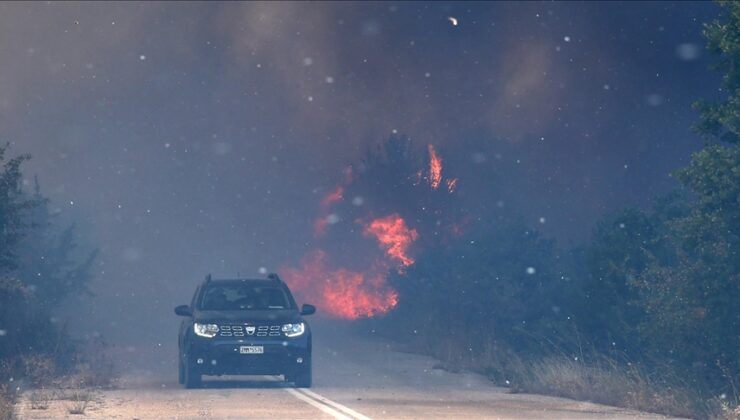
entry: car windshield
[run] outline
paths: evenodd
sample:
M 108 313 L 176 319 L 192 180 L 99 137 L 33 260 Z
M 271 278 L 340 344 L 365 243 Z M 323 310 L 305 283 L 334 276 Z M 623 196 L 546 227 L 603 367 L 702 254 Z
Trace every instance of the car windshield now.
M 290 303 L 284 291 L 278 287 L 246 285 L 238 284 L 230 284 L 228 285 L 215 285 L 207 287 L 202 294 L 200 309 L 205 310 L 273 310 L 290 308 Z

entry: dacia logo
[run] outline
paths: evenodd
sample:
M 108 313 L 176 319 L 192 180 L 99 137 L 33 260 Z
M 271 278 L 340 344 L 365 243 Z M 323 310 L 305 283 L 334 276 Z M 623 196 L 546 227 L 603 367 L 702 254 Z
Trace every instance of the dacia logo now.
M 249 335 L 253 335 L 255 333 L 256 329 L 256 327 L 254 326 L 246 326 L 246 333 Z

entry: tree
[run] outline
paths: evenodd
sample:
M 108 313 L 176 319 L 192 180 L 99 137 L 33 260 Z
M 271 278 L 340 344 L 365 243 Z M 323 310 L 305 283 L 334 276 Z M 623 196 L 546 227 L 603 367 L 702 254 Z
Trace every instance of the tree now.
M 720 20 L 707 24 L 705 30 L 709 50 L 718 54 L 719 58 L 714 68 L 724 72 L 722 89 L 728 95 L 716 104 L 700 100 L 695 106 L 700 110 L 700 122 L 694 127 L 708 143 L 693 155 L 689 165 L 674 173 L 682 188 L 670 197 L 659 201 L 649 210 L 628 209 L 602 222 L 597 226 L 589 252 L 590 277 L 586 284 L 587 307 L 593 315 L 584 325 L 595 337 L 622 340 L 632 357 L 667 365 L 701 388 L 717 393 L 730 391 L 740 380 L 740 301 L 740 128 L 740 2 L 721 2 L 724 11 Z
M 434 351 L 449 346 L 457 346 L 470 356 L 478 355 L 494 346 L 515 348 L 519 351 L 539 351 L 540 341 L 530 339 L 532 335 L 558 337 L 552 330 L 561 330 L 569 314 L 565 306 L 568 277 L 561 270 L 553 241 L 542 238 L 540 234 L 518 223 L 512 223 L 484 232 L 473 232 L 447 244 L 441 244 L 426 251 L 406 273 L 395 273 L 391 280 L 399 292 L 399 307 L 388 315 L 386 324 L 396 332 L 408 337 L 418 336 L 429 341 L 425 344 Z M 444 338 L 439 337 L 440 327 L 444 332 Z
M 720 55 L 715 68 L 724 72 L 722 85 L 727 97 L 719 103 L 697 102 L 701 117 L 696 129 L 708 142 L 703 149 L 693 154 L 689 165 L 674 173 L 688 195 L 685 213 L 661 218 L 674 259 L 665 260 L 651 252 L 649 263 L 632 284 L 639 295 L 638 303 L 645 316 L 637 327 L 649 353 L 674 363 L 678 368 L 692 374 L 691 378 L 704 383 L 721 392 L 727 391 L 740 380 L 740 312 L 740 167 L 740 21 L 740 2 L 722 2 L 723 12 L 722 19 L 706 25 L 705 33 L 709 50 Z M 654 214 L 661 215 L 657 208 Z
M 25 235 L 19 243 L 17 276 L 30 288 L 39 301 L 52 306 L 71 294 L 86 291 L 87 284 L 92 277 L 92 268 L 97 255 L 97 249 L 83 257 L 77 253 L 77 237 L 75 224 L 70 225 L 60 231 L 54 223 L 57 216 L 49 210 L 49 200 L 42 196 L 39 183 L 36 178 L 32 200 L 36 205 L 27 214 Z
M 585 253 L 587 270 L 583 287 L 584 302 L 579 306 L 579 325 L 600 349 L 640 351 L 644 344 L 638 334 L 638 326 L 645 320 L 646 312 L 640 301 L 639 282 L 645 270 L 654 265 L 673 265 L 677 259 L 670 227 L 671 222 L 688 214 L 686 195 L 674 193 L 660 199 L 648 210 L 629 207 L 605 218 L 595 226 L 592 240 Z
M 717 139 L 736 145 L 740 140 L 740 12 L 740 3 L 733 1 L 721 1 L 720 4 L 724 9 L 721 19 L 705 25 L 704 35 L 707 40 L 707 50 L 718 55 L 718 59 L 713 68 L 723 72 L 722 91 L 727 92 L 727 97 L 719 103 L 712 103 L 702 100 L 696 102 L 695 107 L 701 111 L 701 120 L 694 128 L 707 139 Z
M 54 323 L 50 314 L 53 306 L 72 291 L 81 290 L 91 275 L 91 268 L 95 253 L 78 263 L 74 254 L 74 226 L 70 226 L 59 234 L 55 232 L 48 206 L 48 200 L 42 196 L 37 182 L 35 190 L 31 195 L 24 191 L 21 164 L 30 158 L 27 154 L 5 160 L 8 145 L 0 147 L 0 163 L 4 162 L 0 176 L 0 331 L 0 363 L 14 375 L 30 375 L 25 364 L 35 356 L 42 355 L 50 361 L 50 370 L 58 369 L 56 373 L 70 368 L 74 355 L 74 345 L 63 329 Z
M 26 225 L 24 215 L 37 204 L 33 199 L 29 199 L 22 191 L 22 174 L 20 170 L 22 163 L 31 157 L 27 155 L 22 155 L 6 160 L 8 145 L 0 146 L 0 162 L 3 166 L 0 175 L 0 273 L 6 273 L 16 267 L 16 256 L 17 246 L 22 237 L 23 230 Z

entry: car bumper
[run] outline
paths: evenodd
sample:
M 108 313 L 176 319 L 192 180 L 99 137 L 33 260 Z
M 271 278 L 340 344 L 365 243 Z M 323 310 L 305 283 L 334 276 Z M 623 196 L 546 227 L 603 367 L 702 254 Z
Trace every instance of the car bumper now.
M 310 362 L 311 351 L 309 339 L 305 336 L 292 339 L 279 340 L 271 339 L 226 339 L 218 338 L 210 340 L 205 339 L 192 342 L 187 357 L 190 367 L 198 373 L 205 375 L 278 375 L 282 374 L 291 375 L 304 369 Z M 240 350 L 241 346 L 262 346 L 265 351 L 261 354 L 241 354 Z

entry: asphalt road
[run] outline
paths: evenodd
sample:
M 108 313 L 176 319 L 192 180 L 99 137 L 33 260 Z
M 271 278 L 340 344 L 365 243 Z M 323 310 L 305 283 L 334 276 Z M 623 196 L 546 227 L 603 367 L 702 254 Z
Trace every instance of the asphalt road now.
M 347 325 L 317 324 L 314 328 L 314 387 L 309 390 L 295 389 L 284 384 L 277 377 L 219 378 L 206 378 L 205 389 L 186 390 L 177 384 L 175 361 L 161 355 L 175 353 L 169 346 L 155 346 L 163 349 L 160 353 L 144 357 L 144 350 L 129 349 L 127 357 L 145 359 L 151 363 L 145 369 L 132 369 L 123 375 L 120 389 L 93 392 L 83 415 L 68 413 L 78 404 L 59 390 L 43 409 L 32 408 L 31 393 L 26 392 L 19 405 L 20 418 L 181 419 L 217 418 L 221 419 L 266 418 L 315 419 L 429 419 L 433 418 L 550 419 L 665 418 L 660 416 L 560 398 L 523 394 L 511 394 L 504 388 L 495 387 L 484 377 L 470 373 L 453 373 L 435 368 L 438 362 L 432 358 L 398 351 L 391 342 L 375 337 L 352 334 Z

